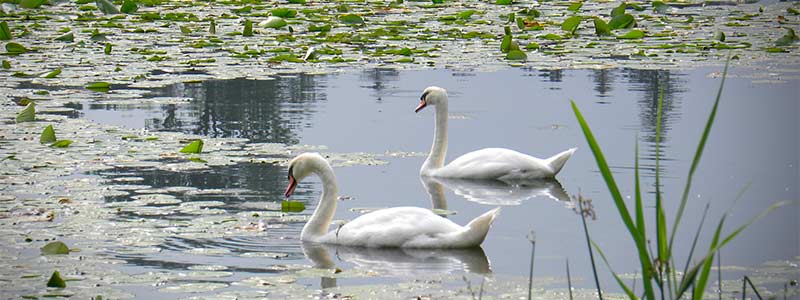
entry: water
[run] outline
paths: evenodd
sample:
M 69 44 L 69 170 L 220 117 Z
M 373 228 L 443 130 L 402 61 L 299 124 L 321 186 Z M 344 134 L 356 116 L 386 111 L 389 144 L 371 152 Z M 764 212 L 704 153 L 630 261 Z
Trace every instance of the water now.
M 341 286 L 381 282 L 439 272 L 452 272 L 528 276 L 531 245 L 526 235 L 535 230 L 536 250 L 534 278 L 565 277 L 564 262 L 569 258 L 576 287 L 592 288 L 591 271 L 580 221 L 571 195 L 589 197 L 596 218 L 588 222 L 593 237 L 605 252 L 617 273 L 637 273 L 634 247 L 618 215 L 568 103 L 573 98 L 592 128 L 632 209 L 634 145 L 640 143 L 648 219 L 653 216 L 655 119 L 659 89 L 664 88 L 662 179 L 669 225 L 674 217 L 688 169 L 719 84 L 718 69 L 667 71 L 622 69 L 600 70 L 537 70 L 519 69 L 488 73 L 373 69 L 357 73 L 330 75 L 290 75 L 262 80 L 214 80 L 174 85 L 149 91 L 153 97 L 188 97 L 192 100 L 179 104 L 129 105 L 74 103 L 84 118 L 107 124 L 158 131 L 178 131 L 212 137 L 243 137 L 255 142 L 326 145 L 325 152 L 416 153 L 420 155 L 389 157 L 386 165 L 335 168 L 342 194 L 353 198 L 339 202 L 336 219 L 351 219 L 360 215 L 353 208 L 404 206 L 436 207 L 458 212 L 448 217 L 461 224 L 498 205 L 504 208 L 480 251 L 434 253 L 331 248 L 318 251 L 335 253 L 332 264 L 341 269 L 377 269 L 386 276 L 333 281 Z M 698 249 L 707 249 L 714 225 L 726 210 L 731 210 L 724 229 L 728 232 L 776 201 L 799 199 L 798 147 L 799 82 L 755 83 L 752 79 L 735 77 L 749 71 L 733 69 L 726 84 L 718 114 L 698 170 L 677 240 L 676 261 L 681 267 L 706 203 L 712 203 Z M 431 199 L 426 188 L 436 188 L 437 182 L 423 182 L 417 174 L 433 139 L 432 108 L 414 114 L 422 88 L 431 85 L 446 87 L 450 97 L 449 159 L 485 147 L 505 147 L 543 158 L 574 146 L 580 148 L 554 180 L 515 189 L 458 182 L 443 182 L 445 199 Z M 193 265 L 221 265 L 234 274 L 232 281 L 255 275 L 278 274 L 273 265 L 294 264 L 326 265 L 325 257 L 297 241 L 302 221 L 270 228 L 265 233 L 207 238 L 168 239 L 160 253 L 116 255 L 127 262 L 121 269 L 136 273 L 145 270 L 184 270 Z M 185 186 L 222 191 L 206 195 L 178 196 L 184 201 L 220 201 L 212 206 L 224 215 L 259 209 L 264 202 L 279 201 L 287 181 L 283 166 L 245 163 L 199 171 L 168 172 L 149 168 L 116 169 L 97 173 L 112 178 L 133 176 L 145 178 L 139 184 L 161 187 Z M 795 259 L 800 253 L 799 207 L 788 205 L 756 223 L 721 251 L 724 266 L 756 267 L 770 261 Z M 301 183 L 293 200 L 306 202 L 308 215 L 314 209 L 322 187 L 315 178 Z M 191 221 L 192 216 L 176 212 L 152 217 Z M 186 252 L 194 248 L 221 249 L 219 255 Z M 244 252 L 274 252 L 275 257 L 247 257 Z M 614 285 L 603 267 L 600 271 L 606 286 Z M 316 287 L 327 285 L 322 282 L 301 282 Z M 125 196 L 106 201 L 128 201 Z M 154 293 L 145 289 L 139 295 Z

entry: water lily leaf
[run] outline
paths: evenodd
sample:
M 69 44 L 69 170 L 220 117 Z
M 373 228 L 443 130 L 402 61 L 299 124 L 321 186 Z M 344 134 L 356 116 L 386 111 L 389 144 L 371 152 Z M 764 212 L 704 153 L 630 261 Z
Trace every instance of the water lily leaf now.
M 776 41 L 775 44 L 777 46 L 787 46 L 799 40 L 800 40 L 800 39 L 792 28 L 785 28 L 787 29 L 787 33 Z
M 73 142 L 72 140 L 59 140 L 50 145 L 50 147 L 59 148 L 65 148 L 70 146 Z
M 634 22 L 634 17 L 630 14 L 622 14 L 614 17 L 612 19 L 608 24 L 609 28 L 612 30 L 614 30 L 622 28 L 628 28 L 632 27 L 635 23 Z
M 631 31 L 621 36 L 617 36 L 618 39 L 640 39 L 644 37 L 646 35 L 640 30 L 631 30 Z
M 86 88 L 90 90 L 101 91 L 108 91 L 110 88 L 110 83 L 106 82 L 93 82 L 86 85 Z
M 5 60 L 3 60 L 2 63 L 2 68 L 5 69 L 10 69 L 11 67 L 11 65 L 9 61 Z
M 96 4 L 99 10 L 105 14 L 119 14 L 120 12 L 110 1 L 106 0 L 96 0 Z
M 282 201 L 281 204 L 281 211 L 284 212 L 301 212 L 305 210 L 305 204 L 301 202 L 295 201 Z
M 283 18 L 275 16 L 271 16 L 266 19 L 266 20 L 259 23 L 260 28 L 261 27 L 270 28 L 280 28 L 285 26 L 289 24 L 283 19 Z
M 35 120 L 35 105 L 37 105 L 33 102 L 31 102 L 27 104 L 27 106 L 17 115 L 16 119 L 16 123 L 29 122 L 31 122 Z
M 106 43 L 104 47 L 104 54 L 109 55 L 111 54 L 113 45 L 110 43 Z
M 525 48 L 528 50 L 536 50 L 540 48 L 540 45 L 537 43 L 534 42 L 527 44 Z
M 47 287 L 62 288 L 66 288 L 66 284 L 65 282 L 61 277 L 59 272 L 58 271 L 54 271 L 47 283 L 46 285 Z
M 6 21 L 2 21 L 1 23 L 0 21 L 0 40 L 8 40 L 12 39 L 12 36 L 9 28 Z
M 51 242 L 40 248 L 42 254 L 45 255 L 52 255 L 69 254 L 69 249 L 64 243 L 59 241 L 54 241 L 56 242 Z M 51 130 L 52 130 L 52 126 L 48 126 Z
M 503 39 L 501 43 L 501 52 L 506 53 L 508 53 L 510 50 L 512 41 L 512 37 L 509 35 L 504 35 Z
M 138 9 L 138 5 L 132 0 L 125 0 L 122 5 L 120 9 L 121 12 L 127 14 L 131 14 L 137 11 Z
M 297 15 L 297 11 L 293 9 L 287 8 L 275 8 L 277 9 L 272 9 L 270 12 L 272 16 L 284 18 L 292 18 L 296 16 Z
M 470 10 L 466 10 L 458 13 L 456 16 L 458 19 L 467 20 L 477 11 L 471 9 Z
M 508 52 L 506 56 L 506 59 L 511 60 L 527 60 L 527 54 L 524 52 L 520 50 L 512 50 Z
M 242 36 L 253 36 L 252 20 L 246 19 L 244 25 L 243 31 L 242 32 Z
M 722 42 L 724 42 L 726 38 L 725 33 L 721 31 L 716 31 L 718 32 L 715 32 L 713 39 Z
M 562 24 L 561 29 L 568 32 L 571 34 L 574 34 L 582 20 L 582 16 L 574 16 L 567 18 Z
M 607 23 L 601 19 L 599 18 L 594 18 L 594 23 L 596 35 L 601 36 L 608 36 L 612 35 L 611 31 Z
M 179 151 L 179 152 L 184 153 L 194 153 L 198 154 L 202 152 L 203 144 L 205 143 L 201 140 L 199 139 L 193 141 Z
M 5 45 L 6 50 L 9 54 L 16 55 L 31 51 L 30 50 L 30 49 L 25 48 L 25 47 L 18 43 L 12 42 L 10 42 Z
M 613 18 L 620 15 L 624 15 L 627 8 L 627 4 L 624 2 L 618 6 L 611 10 L 611 17 Z
M 71 32 L 70 32 L 56 38 L 54 39 L 58 41 L 69 42 L 73 42 L 74 40 L 74 34 Z
M 308 29 L 311 32 L 326 32 L 330 31 L 332 27 L 331 26 L 330 24 L 324 24 L 326 25 L 318 26 L 314 25 L 310 25 Z
M 799 11 L 796 9 L 792 7 L 788 7 L 790 8 L 787 8 L 787 12 L 794 15 L 800 15 L 800 11 Z
M 43 131 L 41 134 L 40 139 L 40 143 L 44 144 L 47 143 L 53 143 L 57 141 L 54 129 L 52 125 L 48 125 Z M 53 243 L 48 244 L 49 245 Z
M 339 21 L 346 24 L 363 24 L 364 22 L 363 18 L 361 16 L 354 14 L 345 14 L 339 16 Z
M 495 3 L 495 4 L 500 5 L 509 5 L 513 4 L 513 0 L 496 0 Z
M 582 2 L 576 2 L 572 4 L 567 8 L 568 11 L 577 12 L 582 6 Z
M 669 6 L 663 2 L 661 1 L 652 1 L 653 9 L 655 12 L 663 14 L 668 12 L 669 10 Z
M 41 77 L 46 78 L 54 78 L 61 74 L 62 70 L 59 68 L 60 69 L 56 69 L 50 72 Z
M 197 157 L 191 157 L 187 159 L 190 161 L 200 163 L 207 163 L 209 162 L 201 158 Z
M 542 36 L 539 37 L 541 37 L 548 40 L 562 40 L 563 38 L 563 37 L 557 34 L 554 34 L 550 33 Z
M 40 7 L 41 5 L 45 3 L 46 0 L 22 0 L 19 2 L 20 6 L 21 6 L 25 8 L 32 9 Z

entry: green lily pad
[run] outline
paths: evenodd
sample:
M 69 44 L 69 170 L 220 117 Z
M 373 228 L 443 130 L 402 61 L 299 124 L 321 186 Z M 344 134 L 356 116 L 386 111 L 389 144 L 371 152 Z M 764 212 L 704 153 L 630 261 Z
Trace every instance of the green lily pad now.
M 501 43 L 501 52 L 506 53 L 507 53 L 511 50 L 512 38 L 510 35 L 504 35 L 502 40 Z
M 601 36 L 608 36 L 612 35 L 611 31 L 607 23 L 601 19 L 599 18 L 594 18 L 594 23 L 596 35 Z
M 51 242 L 40 248 L 42 254 L 45 255 L 54 255 L 69 254 L 69 249 L 64 243 L 59 241 L 54 241 L 56 242 Z M 47 127 L 53 129 L 51 128 L 53 127 L 49 126 Z
M 295 201 L 282 201 L 281 204 L 281 211 L 284 212 L 301 212 L 305 210 L 305 204 L 301 202 Z
M 8 40 L 12 39 L 12 36 L 9 28 L 6 21 L 2 21 L 1 23 L 0 21 L 0 40 Z
M 506 56 L 506 59 L 511 60 L 527 60 L 527 54 L 524 52 L 520 50 L 512 50 L 508 52 Z
M 477 11 L 471 9 L 470 10 L 466 10 L 458 13 L 456 16 L 458 19 L 467 20 Z
M 74 34 L 71 32 L 69 32 L 54 39 L 58 41 L 69 42 L 73 42 L 74 40 Z
M 49 143 L 53 143 L 57 141 L 54 129 L 52 125 L 48 125 L 43 131 L 41 134 L 40 139 L 40 143 L 44 144 Z
M 2 68 L 5 69 L 10 69 L 11 67 L 11 65 L 9 61 L 5 60 L 3 60 L 2 63 Z
M 8 42 L 5 46 L 7 52 L 12 55 L 16 55 L 21 54 L 27 52 L 31 51 L 30 50 L 18 43 L 12 42 Z
M 244 25 L 243 31 L 242 32 L 242 36 L 253 36 L 253 30 L 252 21 L 248 19 L 246 19 Z
M 138 11 L 138 6 L 135 1 L 131 0 L 125 0 L 122 5 L 120 9 L 121 12 L 127 14 L 131 14 L 137 11 Z
M 568 11 L 577 12 L 582 6 L 582 2 L 576 2 L 572 4 L 567 8 Z
M 624 15 L 628 5 L 624 2 L 618 6 L 613 9 L 612 10 L 610 14 L 612 18 L 613 18 L 620 15 Z
M 16 119 L 16 123 L 29 122 L 31 122 L 35 120 L 35 102 L 31 102 L 17 115 Z
M 293 9 L 287 8 L 278 8 L 270 10 L 270 14 L 273 16 L 283 18 L 292 18 L 296 16 L 297 15 L 297 11 Z
M 201 140 L 199 139 L 193 141 L 186 146 L 182 148 L 179 152 L 184 153 L 193 153 L 197 154 L 202 152 L 203 144 L 205 143 Z
M 93 82 L 86 85 L 86 89 L 97 91 L 108 91 L 110 88 L 110 83 L 106 82 Z
M 635 23 L 635 20 L 633 16 L 629 14 L 621 14 L 612 18 L 612 20 L 608 23 L 609 29 L 614 30 L 624 28 L 628 28 L 632 27 Z
M 50 145 L 50 147 L 59 148 L 65 148 L 70 146 L 73 142 L 72 140 L 59 140 Z
M 618 39 L 640 39 L 644 37 L 646 35 L 640 30 L 632 30 L 630 31 L 624 35 L 620 36 L 617 36 Z
M 46 78 L 54 78 L 61 74 L 62 70 L 59 68 L 60 69 L 56 69 L 50 72 L 41 77 Z
M 574 34 L 582 20 L 582 16 L 574 16 L 567 18 L 562 24 L 561 29 L 568 32 L 571 34 Z
M 30 9 L 38 8 L 43 4 L 44 4 L 46 0 L 21 0 L 19 3 L 22 7 Z
M 357 24 L 362 24 L 364 23 L 364 19 L 360 16 L 355 14 L 345 14 L 339 16 L 339 21 L 346 24 L 356 25 Z
M 327 32 L 331 30 L 332 26 L 330 24 L 326 24 L 321 26 L 314 25 L 310 25 L 308 29 L 311 32 Z
M 47 283 L 46 285 L 47 287 L 60 288 L 66 288 L 66 284 L 64 280 L 61 277 L 59 272 L 58 271 L 54 271 Z

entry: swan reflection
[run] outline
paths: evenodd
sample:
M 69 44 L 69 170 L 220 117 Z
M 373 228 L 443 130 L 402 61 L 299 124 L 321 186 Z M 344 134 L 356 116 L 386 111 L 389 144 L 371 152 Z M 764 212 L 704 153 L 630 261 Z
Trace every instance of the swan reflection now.
M 432 205 L 436 209 L 447 209 L 447 203 L 443 187 L 450 189 L 458 196 L 470 201 L 488 205 L 519 205 L 525 200 L 542 197 L 551 199 L 556 201 L 568 203 L 571 199 L 559 182 L 554 179 L 534 179 L 514 181 L 484 180 L 444 178 L 421 176 L 420 180 L 431 198 Z
M 340 262 L 351 264 L 354 269 L 368 270 L 382 275 L 403 276 L 410 276 L 424 274 L 443 274 L 461 271 L 480 274 L 486 274 L 491 273 L 490 263 L 481 247 L 461 249 L 420 249 L 398 248 L 376 248 L 354 247 L 326 244 L 303 242 L 302 249 L 305 256 L 313 262 L 315 268 L 323 268 L 330 269 L 336 267 L 336 262 L 333 257 Z

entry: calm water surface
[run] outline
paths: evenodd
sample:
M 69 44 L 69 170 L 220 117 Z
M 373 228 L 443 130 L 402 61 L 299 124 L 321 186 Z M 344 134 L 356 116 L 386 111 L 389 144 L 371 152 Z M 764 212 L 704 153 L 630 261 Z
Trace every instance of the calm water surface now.
M 388 165 L 335 168 L 341 193 L 353 199 L 340 201 L 336 219 L 351 219 L 360 215 L 351 208 L 404 206 L 441 207 L 458 213 L 448 217 L 461 224 L 496 206 L 504 207 L 481 250 L 461 252 L 390 251 L 304 247 L 297 239 L 303 223 L 268 230 L 263 236 L 228 236 L 216 239 L 173 239 L 164 244 L 160 253 L 121 255 L 131 273 L 146 270 L 183 270 L 192 265 L 227 265 L 235 274 L 231 281 L 262 273 L 273 273 L 271 265 L 299 263 L 385 270 L 388 278 L 339 280 L 339 285 L 381 282 L 427 272 L 474 272 L 527 276 L 531 250 L 527 235 L 534 229 L 536 238 L 535 277 L 564 277 L 564 263 L 568 257 L 579 287 L 592 287 L 591 272 L 580 220 L 570 196 L 580 194 L 590 199 L 596 219 L 589 221 L 589 229 L 618 272 L 637 272 L 634 249 L 571 111 L 569 100 L 574 99 L 593 128 L 626 198 L 632 198 L 634 147 L 640 145 L 649 212 L 653 215 L 655 121 L 659 87 L 664 89 L 664 116 L 662 160 L 663 191 L 671 225 L 688 169 L 719 84 L 715 69 L 676 71 L 632 70 L 511 70 L 493 73 L 476 73 L 447 71 L 401 71 L 375 69 L 359 73 L 315 76 L 297 75 L 258 80 L 242 79 L 181 84 L 153 90 L 152 96 L 191 97 L 185 104 L 135 106 L 77 103 L 83 117 L 100 122 L 156 131 L 179 131 L 213 137 L 243 137 L 255 142 L 325 145 L 328 152 L 428 152 L 433 134 L 433 108 L 414 114 L 422 88 L 433 84 L 447 88 L 450 98 L 449 159 L 485 147 L 505 147 L 543 158 L 571 147 L 580 147 L 554 181 L 545 181 L 518 188 L 462 182 L 423 182 L 417 174 L 425 155 L 388 158 Z M 799 83 L 760 84 L 734 76 L 727 81 L 717 117 L 698 171 L 677 241 L 676 261 L 683 262 L 705 204 L 712 203 L 701 247 L 706 247 L 716 221 L 729 208 L 731 214 L 725 226 L 728 232 L 776 201 L 799 199 Z M 183 201 L 221 200 L 226 214 L 258 209 L 247 203 L 281 200 L 287 177 L 283 166 L 242 164 L 189 172 L 171 172 L 148 169 L 120 169 L 99 173 L 109 177 L 138 176 L 153 187 L 187 186 L 235 191 L 217 195 L 184 197 Z M 792 259 L 800 254 L 799 207 L 791 206 L 778 210 L 751 227 L 721 252 L 724 265 L 757 266 L 767 261 Z M 280 253 L 280 258 L 246 258 L 233 255 L 187 255 L 183 250 L 199 247 L 228 249 L 233 253 L 265 251 Z M 294 199 L 308 203 L 307 215 L 313 211 L 322 188 L 317 179 L 302 182 Z M 608 287 L 613 285 L 604 268 L 599 271 Z M 169 215 L 164 218 L 185 219 L 191 216 Z M 733 202 L 744 187 L 748 187 L 739 201 Z M 326 286 L 325 280 L 306 284 Z M 327 262 L 325 253 L 337 253 Z M 147 295 L 154 291 L 138 291 L 140 296 Z

